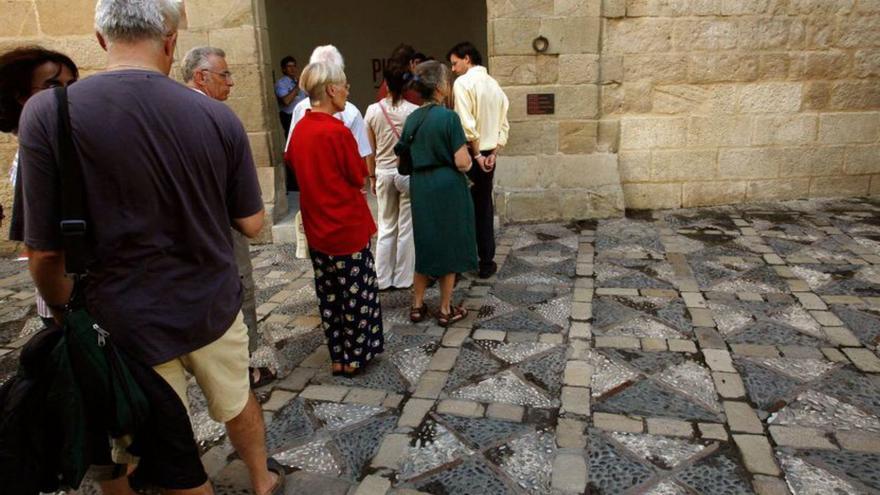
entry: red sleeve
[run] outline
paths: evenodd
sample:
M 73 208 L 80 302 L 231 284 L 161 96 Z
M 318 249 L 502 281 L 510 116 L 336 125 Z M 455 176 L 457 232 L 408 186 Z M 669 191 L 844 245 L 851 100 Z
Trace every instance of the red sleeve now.
M 344 132 L 337 133 L 336 146 L 334 146 L 336 153 L 336 162 L 340 168 L 340 172 L 345 179 L 354 187 L 361 188 L 364 186 L 364 179 L 369 175 L 364 159 L 359 155 L 357 144 L 352 134 L 347 128 L 343 128 Z
M 387 97 L 388 93 L 388 89 L 386 81 L 385 82 L 384 78 L 378 90 L 376 101 L 379 101 Z

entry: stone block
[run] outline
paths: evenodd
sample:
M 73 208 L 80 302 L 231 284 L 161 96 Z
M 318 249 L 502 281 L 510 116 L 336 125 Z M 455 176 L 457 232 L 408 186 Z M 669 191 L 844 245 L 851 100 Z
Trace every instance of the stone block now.
M 581 361 L 567 361 L 563 376 L 563 384 L 576 387 L 590 387 L 593 369 L 587 362 Z
M 792 495 L 786 483 L 783 479 L 762 475 L 755 475 L 752 481 L 753 488 L 757 495 Z
M 598 53 L 600 34 L 600 20 L 598 16 L 593 17 L 575 16 L 568 16 L 564 17 L 549 17 L 541 19 L 540 30 L 541 34 L 549 40 L 547 53 L 565 53 L 569 54 Z
M 601 13 L 601 7 L 600 2 L 596 2 L 591 0 L 554 0 L 554 14 L 557 16 L 582 16 L 599 17 Z
M 490 73 L 502 86 L 509 85 L 532 85 L 538 83 L 538 78 L 536 65 L 536 57 L 533 55 L 505 55 L 501 56 L 493 56 L 489 58 L 489 64 L 488 68 Z
M 782 50 L 801 46 L 805 36 L 805 28 L 802 19 L 778 16 L 779 17 L 757 17 L 745 18 L 738 24 L 739 28 L 737 32 L 739 36 L 737 47 L 742 50 Z
M 768 428 L 775 443 L 780 446 L 791 447 L 801 449 L 817 449 L 836 450 L 837 448 L 827 439 L 822 431 L 817 429 L 795 426 L 784 426 L 772 425 Z
M 646 81 L 640 81 L 638 82 L 630 82 L 606 84 L 601 86 L 601 109 L 603 115 L 619 114 L 621 113 L 636 114 L 647 113 L 651 112 L 651 100 L 652 86 L 650 82 Z
M 596 218 L 621 217 L 624 212 L 624 202 L 622 189 L 619 183 L 599 186 L 560 190 L 559 197 L 562 219 L 573 220 Z
M 630 82 L 642 80 L 649 80 L 656 84 L 686 83 L 688 79 L 688 69 L 690 59 L 686 53 L 668 54 L 645 54 L 635 53 L 625 55 L 622 60 L 622 78 L 616 79 Z
M 489 28 L 492 32 L 492 39 L 494 43 L 494 49 L 490 51 L 495 55 L 533 55 L 532 41 L 541 34 L 541 20 L 537 18 L 498 18 L 490 21 Z
M 508 145 L 504 148 L 505 162 L 508 155 L 522 155 L 555 154 L 558 149 L 559 135 L 559 124 L 555 122 L 525 121 L 515 121 L 510 123 L 510 131 Z
M 680 437 L 685 437 L 689 438 L 693 436 L 693 426 L 689 423 L 685 421 L 663 418 L 647 418 L 647 424 L 648 432 L 653 435 L 658 435 Z
M 484 410 L 484 406 L 476 402 L 460 400 L 449 400 L 441 400 L 436 410 L 438 414 L 447 414 L 456 416 L 473 417 L 477 418 L 483 416 Z
M 784 80 L 788 78 L 792 68 L 792 55 L 785 53 L 770 53 L 759 55 L 758 80 Z
M 697 180 L 710 179 L 716 177 L 717 161 L 717 150 L 657 150 L 652 153 L 651 180 L 656 181 Z
M 842 448 L 849 451 L 872 453 L 880 453 L 880 434 L 863 431 L 839 431 L 835 433 L 836 439 Z
M 859 50 L 855 52 L 853 64 L 853 72 L 858 77 L 876 77 L 880 76 L 880 51 L 874 50 Z
M 846 347 L 842 349 L 844 354 L 850 359 L 857 368 L 864 372 L 873 373 L 880 373 L 880 358 L 870 350 L 863 348 Z
M 265 411 L 270 411 L 274 412 L 279 410 L 294 398 L 297 397 L 295 393 L 284 390 L 273 390 L 268 401 L 262 404 L 262 409 Z
M 805 77 L 811 79 L 838 79 L 845 78 L 848 74 L 848 70 L 851 64 L 850 56 L 846 51 L 819 51 L 806 53 L 805 68 Z
M 667 346 L 666 339 L 660 338 L 642 338 L 642 350 L 649 352 L 662 352 L 667 350 Z
M 687 136 L 687 119 L 678 117 L 657 118 L 653 117 L 622 117 L 621 122 L 621 150 L 641 149 L 672 148 L 682 147 L 686 144 Z
M 652 171 L 652 153 L 649 151 L 623 151 L 619 153 L 619 170 L 621 181 L 625 183 L 647 181 L 651 179 Z
M 445 385 L 448 373 L 432 371 L 426 371 L 421 377 L 413 396 L 418 398 L 435 399 L 439 396 L 442 390 Z
M 550 16 L 554 14 L 556 1 L 552 0 L 487 0 L 487 11 L 489 19 L 506 18 L 517 18 L 540 17 Z
M 558 124 L 558 148 L 559 152 L 569 154 L 585 154 L 595 152 L 597 148 L 598 130 L 598 121 L 565 121 Z
M 597 336 L 595 342 L 596 347 L 601 348 L 635 349 L 640 348 L 640 340 L 636 337 L 601 336 Z
M 342 402 L 342 400 L 349 391 L 348 387 L 331 385 L 309 385 L 300 393 L 300 397 L 304 399 L 316 400 L 334 402 Z
M 876 141 L 880 135 L 880 113 L 832 113 L 819 115 L 819 132 L 818 139 L 820 143 L 830 144 L 845 143 L 871 143 Z
M 871 184 L 864 177 L 858 176 L 846 176 L 844 177 L 818 177 L 813 179 L 810 190 L 810 197 L 814 197 L 863 196 L 867 195 Z
M 803 110 L 822 110 L 827 109 L 830 103 L 831 85 L 825 81 L 812 81 L 804 83 L 803 106 Z
M 600 120 L 598 123 L 598 138 L 597 147 L 600 152 L 617 152 L 619 148 L 620 134 L 620 127 L 619 120 Z
M 397 423 L 397 427 L 403 427 L 414 428 L 422 424 L 422 421 L 434 405 L 434 400 L 416 399 L 409 399 L 403 407 L 403 410 Z
M 597 412 L 593 415 L 593 424 L 596 428 L 609 431 L 627 432 L 634 433 L 641 433 L 643 430 L 643 423 L 641 418 L 633 418 L 622 415 Z
M 573 454 L 567 454 L 559 453 L 553 463 L 551 484 L 554 490 L 566 494 L 578 494 L 585 491 L 587 483 L 587 466 L 583 455 Z
M 512 404 L 496 403 L 492 403 L 487 406 L 486 415 L 488 417 L 508 421 L 521 422 L 523 418 L 524 412 L 523 406 Z
M 427 369 L 437 371 L 449 371 L 454 365 L 459 353 L 458 348 L 452 348 L 440 347 L 434 354 Z
M 810 181 L 809 177 L 800 179 L 763 179 L 750 182 L 746 193 L 746 197 L 748 201 L 780 201 L 804 198 L 809 195 Z
M 674 24 L 671 20 L 642 18 L 636 19 L 628 18 L 624 20 L 611 19 L 606 22 L 605 41 L 604 50 L 609 53 L 637 53 L 642 54 L 652 52 L 667 53 L 672 51 L 672 38 L 671 34 Z
M 217 46 L 222 47 L 226 53 L 226 60 L 231 65 L 259 64 L 258 34 L 253 26 L 249 26 L 245 26 L 225 28 L 226 29 L 214 29 L 209 32 L 209 40 L 212 46 Z
M 373 474 L 375 475 L 370 475 L 363 479 L 354 492 L 353 495 L 384 495 L 391 489 L 391 483 L 389 479 Z
M 840 175 L 843 171 L 845 154 L 845 147 L 834 147 L 779 148 L 767 149 L 764 159 L 773 164 L 779 166 L 779 177 L 804 177 Z
M 353 388 L 344 399 L 345 403 L 361 404 L 365 405 L 378 406 L 382 405 L 386 399 L 387 393 L 386 391 L 378 389 L 358 388 Z
M 732 19 L 717 18 L 694 20 L 690 19 L 678 20 L 675 24 L 673 32 L 673 43 L 674 51 L 682 52 L 695 51 L 712 51 L 729 50 L 736 47 L 739 30 L 737 21 Z
M 758 116 L 755 120 L 753 143 L 757 145 L 786 144 L 806 144 L 815 141 L 817 135 L 818 123 L 817 115 L 811 114 L 790 115 Z
M 530 156 L 503 156 L 503 166 L 496 167 L 496 184 L 503 187 L 516 188 L 532 188 L 539 184 L 539 176 L 542 172 L 543 167 L 538 165 L 538 159 L 536 155 Z
M 586 423 L 568 418 L 559 418 L 556 430 L 556 437 L 557 445 L 561 448 L 569 448 L 582 449 L 586 447 L 587 441 L 585 434 L 586 428 Z
M 298 391 L 302 390 L 306 386 L 308 382 L 316 373 L 316 369 L 304 368 L 296 368 L 286 377 L 277 383 L 276 387 L 289 390 Z
M 587 388 L 564 386 L 561 393 L 562 411 L 567 414 L 571 414 L 589 416 L 590 412 L 590 390 Z
M 726 350 L 716 349 L 703 349 L 703 354 L 707 365 L 714 371 L 736 373 L 737 371 L 733 366 L 730 355 Z
M 722 424 L 710 423 L 699 423 L 698 426 L 701 438 L 714 440 L 727 441 L 728 437 L 726 430 Z
M 397 469 L 401 460 L 407 452 L 409 447 L 409 436 L 404 434 L 390 434 L 385 436 L 379 448 L 378 452 L 372 460 L 371 465 L 378 468 L 384 468 Z
M 850 18 L 838 27 L 837 38 L 834 45 L 838 47 L 850 48 L 873 47 L 880 46 L 880 30 L 877 29 L 876 19 L 872 16 L 855 16 Z
M 686 208 L 690 207 L 718 205 L 736 203 L 742 202 L 745 197 L 747 183 L 742 181 L 731 181 L 729 182 L 704 182 L 684 183 L 682 187 L 682 206 Z
M 46 36 L 91 35 L 95 32 L 94 23 L 95 2 L 89 0 L 36 0 L 34 3 L 39 20 L 41 34 Z M 28 2 L 4 2 L 4 24 L 8 21 L 7 12 L 11 4 L 20 3 L 30 6 Z M 19 35 L 26 35 L 32 33 L 20 33 Z M 70 54 L 73 58 L 77 54 Z
M 626 0 L 606 0 L 602 2 L 602 16 L 609 18 L 620 18 L 626 16 Z
M 847 147 L 846 152 L 845 172 L 848 174 L 880 174 L 880 145 L 870 145 L 866 146 L 853 146 Z
M 259 132 L 264 131 L 267 127 L 267 115 L 261 102 L 257 99 L 246 97 L 242 97 L 232 96 L 225 103 L 234 111 L 248 132 Z
M 29 1 L 7 1 L 3 3 L 3 21 L 0 25 L 0 38 L 20 38 L 30 36 L 35 36 L 39 34 L 39 27 L 37 21 L 37 13 L 34 7 L 34 3 Z M 66 17 L 60 12 L 54 12 L 54 17 L 60 20 Z M 66 34 L 86 34 L 84 33 L 63 33 Z M 53 22 L 49 27 L 56 26 Z M 57 24 L 64 24 L 60 22 Z
M 739 448 L 743 458 L 746 467 L 750 472 L 758 474 L 764 474 L 772 476 L 780 476 L 780 471 L 778 468 L 769 443 L 766 437 L 759 435 L 741 435 L 733 435 L 733 439 Z
M 752 117 L 748 116 L 733 116 L 715 114 L 707 116 L 690 116 L 688 120 L 688 129 L 687 142 L 688 146 L 745 146 L 749 144 L 753 126 Z
M 759 59 L 757 55 L 733 52 L 729 53 L 710 53 L 705 53 L 689 55 L 689 79 L 693 83 L 737 82 L 754 81 L 758 78 Z
M 582 322 L 572 322 L 569 331 L 569 337 L 573 339 L 590 339 L 592 336 L 591 326 L 590 323 Z
M 670 352 L 678 352 L 685 353 L 694 354 L 698 351 L 696 345 L 693 341 L 682 339 L 668 339 L 668 344 Z
M 796 112 L 800 110 L 802 98 L 802 83 L 772 82 L 745 85 L 740 90 L 738 103 L 740 112 L 747 113 L 775 113 Z
M 464 328 L 456 328 L 454 327 L 447 330 L 442 341 L 442 345 L 446 347 L 459 347 L 470 334 L 470 329 Z
M 664 183 L 658 184 L 639 183 L 635 184 L 624 184 L 623 187 L 624 196 L 627 208 L 642 209 L 658 209 L 677 208 L 681 207 L 681 193 L 682 185 L 679 183 Z
M 832 83 L 831 87 L 830 104 L 830 108 L 834 110 L 873 110 L 880 109 L 880 86 L 875 81 L 869 80 L 867 81 L 837 81 Z
M 734 432 L 741 432 L 759 434 L 763 433 L 763 426 L 760 420 L 752 408 L 746 402 L 730 401 L 724 401 L 723 405 L 729 427 Z

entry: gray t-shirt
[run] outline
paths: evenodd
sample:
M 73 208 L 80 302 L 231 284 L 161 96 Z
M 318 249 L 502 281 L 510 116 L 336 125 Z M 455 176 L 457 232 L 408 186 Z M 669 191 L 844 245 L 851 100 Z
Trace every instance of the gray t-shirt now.
M 156 365 L 205 346 L 227 331 L 241 307 L 241 286 L 234 260 L 230 227 L 232 219 L 251 216 L 262 209 L 261 195 L 246 132 L 231 109 L 158 73 L 141 69 L 100 73 L 76 83 L 68 89 L 74 142 L 82 164 L 86 193 L 91 261 L 86 298 L 88 309 L 118 345 L 145 364 Z M 24 109 L 19 130 L 26 244 L 36 250 L 62 250 L 60 172 L 56 163 L 57 109 L 54 91 L 44 91 L 31 98 Z

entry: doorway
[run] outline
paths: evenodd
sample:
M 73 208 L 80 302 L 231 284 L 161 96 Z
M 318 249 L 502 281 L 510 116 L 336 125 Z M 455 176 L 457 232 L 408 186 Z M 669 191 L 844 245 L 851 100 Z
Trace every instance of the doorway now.
M 294 0 L 265 0 L 274 80 L 280 76 L 279 60 L 286 55 L 295 56 L 301 70 L 306 64 L 313 48 L 320 45 L 333 44 L 341 51 L 346 63 L 346 74 L 351 85 L 350 101 L 363 112 L 373 102 L 382 79 L 382 68 L 385 60 L 399 43 L 411 44 L 416 50 L 443 62 L 447 51 L 456 43 L 467 40 L 475 44 L 487 61 L 487 15 L 485 2 L 472 0 L 445 0 L 441 2 L 418 0 L 383 0 L 379 2 L 366 2 L 362 0 L 338 0 L 330 2 Z

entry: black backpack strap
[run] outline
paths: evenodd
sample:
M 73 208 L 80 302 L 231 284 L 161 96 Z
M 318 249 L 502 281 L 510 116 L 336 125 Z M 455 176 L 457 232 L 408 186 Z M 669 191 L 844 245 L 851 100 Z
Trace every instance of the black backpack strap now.
M 58 135 L 59 163 L 61 171 L 62 217 L 60 225 L 63 238 L 63 245 L 65 253 L 65 269 L 68 274 L 81 275 L 86 274 L 87 257 L 86 234 L 87 228 L 85 198 L 85 190 L 81 164 L 73 143 L 67 93 L 67 88 L 62 86 L 54 89 L 58 108 Z

